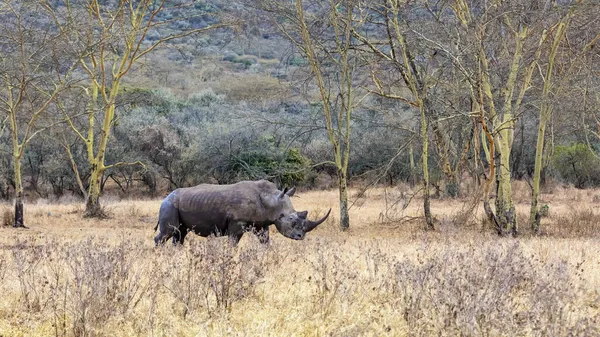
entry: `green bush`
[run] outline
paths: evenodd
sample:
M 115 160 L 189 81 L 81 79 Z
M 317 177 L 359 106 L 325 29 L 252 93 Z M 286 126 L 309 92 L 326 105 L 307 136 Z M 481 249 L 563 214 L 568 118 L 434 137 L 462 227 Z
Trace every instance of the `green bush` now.
M 292 148 L 283 153 L 274 146 L 257 147 L 253 149 L 247 149 L 234 158 L 232 158 L 231 166 L 228 168 L 238 177 L 246 179 L 257 179 L 264 178 L 278 181 L 283 186 L 295 186 L 304 182 L 307 178 L 311 161 L 296 148 Z
M 599 167 L 600 161 L 590 149 L 584 144 L 575 144 L 573 145 L 557 146 L 551 160 L 552 167 L 560 177 L 566 182 L 571 183 L 578 188 L 583 188 L 587 186 L 594 186 L 600 184 L 600 169 Z
M 259 62 L 256 56 L 250 55 L 241 55 L 235 58 L 230 62 L 237 63 L 244 65 L 245 69 L 247 69 L 252 65 L 253 65 Z

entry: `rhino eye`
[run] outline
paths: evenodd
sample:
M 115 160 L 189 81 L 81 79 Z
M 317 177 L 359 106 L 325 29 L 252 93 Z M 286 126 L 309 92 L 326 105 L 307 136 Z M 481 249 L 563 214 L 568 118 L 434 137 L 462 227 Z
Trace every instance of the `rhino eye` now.
M 283 218 L 284 216 L 284 214 L 280 214 L 279 219 Z

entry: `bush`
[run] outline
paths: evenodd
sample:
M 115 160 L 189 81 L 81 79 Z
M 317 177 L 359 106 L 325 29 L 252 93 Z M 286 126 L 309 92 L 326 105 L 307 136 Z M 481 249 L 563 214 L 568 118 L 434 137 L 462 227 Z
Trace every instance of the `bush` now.
M 11 228 L 14 224 L 14 212 L 9 208 L 8 207 L 6 208 L 3 207 L 1 212 L 3 215 L 2 226 L 11 226 Z
M 584 144 L 576 144 L 567 146 L 557 146 L 551 161 L 552 167 L 564 181 L 573 184 L 577 188 L 583 188 L 587 186 L 597 186 L 600 182 L 600 171 L 599 167 L 600 161 L 588 147 Z
M 245 179 L 258 179 L 262 178 L 269 179 L 274 179 L 279 182 L 282 186 L 294 186 L 303 183 L 306 179 L 309 168 L 311 162 L 307 157 L 303 156 L 297 148 L 288 149 L 285 153 L 281 153 L 275 146 L 271 145 L 248 150 L 242 152 L 237 156 L 232 159 L 230 169 L 234 176 Z

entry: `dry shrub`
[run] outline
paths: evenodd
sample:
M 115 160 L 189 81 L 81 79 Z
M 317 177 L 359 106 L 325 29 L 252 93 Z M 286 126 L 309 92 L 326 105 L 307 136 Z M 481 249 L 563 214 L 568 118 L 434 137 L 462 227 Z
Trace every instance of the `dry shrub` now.
M 556 194 L 557 190 L 558 188 L 559 190 L 560 182 L 550 177 L 547 177 L 545 182 L 544 184 L 540 186 L 540 192 L 543 194 Z
M 353 294 L 357 289 L 358 284 L 354 282 L 348 282 L 348 280 L 356 280 L 358 275 L 357 270 L 349 266 L 345 263 L 345 259 L 342 247 L 336 242 L 321 240 L 316 240 L 314 246 L 310 248 L 313 253 L 305 256 L 313 275 L 308 277 L 311 282 L 313 294 L 312 312 L 318 312 L 322 319 L 326 320 L 333 312 L 336 303 L 351 303 Z
M 190 313 L 198 312 L 199 309 L 205 309 L 209 315 L 216 309 L 229 309 L 234 302 L 252 296 L 256 287 L 264 276 L 265 268 L 265 248 L 253 243 L 242 249 L 237 249 L 228 244 L 226 240 L 211 237 L 196 244 L 191 244 L 183 247 L 165 248 L 170 257 L 165 257 L 171 267 L 163 272 L 164 288 L 184 306 L 180 314 L 184 319 Z
M 512 182 L 513 200 L 517 203 L 526 203 L 530 202 L 531 198 L 531 187 L 527 181 L 519 180 L 517 180 Z
M 12 251 L 12 256 L 17 278 L 18 278 L 20 293 L 20 301 L 26 309 L 33 312 L 37 312 L 41 310 L 41 305 L 44 301 L 41 297 L 44 295 L 37 286 L 39 283 L 39 274 L 38 272 L 39 266 L 45 256 L 45 253 L 42 247 L 31 244 L 27 242 L 19 241 L 18 238 Z
M 575 280 L 578 276 L 576 266 L 561 260 L 542 262 L 538 256 L 526 254 L 518 241 L 501 243 L 471 244 L 465 249 L 457 249 L 449 245 L 440 249 L 426 246 L 417 251 L 416 259 L 407 257 L 396 263 L 394 275 L 386 286 L 390 302 L 400 306 L 410 336 L 452 335 L 473 336 L 507 336 L 522 335 L 545 336 L 590 335 L 597 333 L 593 324 L 599 317 L 592 318 L 580 301 L 584 297 L 584 291 Z
M 138 256 L 142 256 L 142 249 L 124 240 L 114 246 L 102 240 L 91 238 L 74 244 L 55 241 L 36 242 L 32 239 L 24 241 L 17 239 L 11 250 L 20 292 L 20 301 L 28 312 L 52 312 L 55 335 L 60 336 L 71 334 L 77 336 L 94 335 L 103 330 L 105 324 L 112 319 L 127 317 L 143 298 L 148 296 L 150 288 L 155 281 L 147 265 L 138 263 Z
M 246 75 L 241 78 L 224 77 L 213 88 L 217 94 L 225 94 L 230 101 L 239 101 L 258 102 L 274 100 L 281 97 L 285 97 L 288 93 L 289 89 L 275 78 L 268 76 L 257 74 L 252 75 Z
M 472 204 L 457 210 L 457 203 L 448 201 L 440 215 L 440 230 L 425 233 L 418 222 L 394 226 L 374 226 L 378 213 L 361 214 L 364 223 L 355 219 L 350 231 L 340 232 L 333 215 L 303 241 L 291 241 L 273 232 L 271 244 L 263 246 L 254 235 L 246 235 L 237 247 L 230 247 L 226 238 L 198 238 L 192 235 L 184 246 L 152 247 L 153 218 L 146 226 L 124 230 L 133 214 L 145 214 L 158 208 L 159 201 L 136 204 L 120 203 L 113 221 L 86 220 L 86 224 L 103 226 L 95 232 L 90 227 L 72 235 L 79 225 L 65 224 L 70 207 L 52 211 L 64 217 L 49 217 L 50 226 L 24 231 L 6 230 L 15 234 L 0 243 L 0 334 L 8 336 L 204 335 L 225 336 L 270 335 L 275 336 L 475 336 L 597 336 L 600 319 L 597 264 L 597 225 L 600 219 L 591 209 L 554 212 L 544 222 L 559 220 L 574 226 L 561 228 L 543 225 L 554 236 L 596 236 L 567 241 L 554 237 L 499 238 L 491 233 L 468 229 L 473 217 Z M 329 208 L 327 192 L 314 192 L 314 199 L 302 206 L 317 218 Z M 385 205 L 384 190 L 369 190 Z M 365 208 L 373 202 L 369 196 Z
M 459 209 L 453 212 L 450 222 L 456 227 L 464 229 L 473 229 L 482 228 L 494 230 L 490 228 L 489 220 L 485 219 L 480 219 L 477 212 L 482 203 L 481 201 L 483 192 L 480 187 L 478 190 L 474 190 L 469 196 L 465 198 Z M 482 221 L 484 222 L 484 226 L 480 226 Z
M 3 206 L 2 210 L 3 218 L 2 222 L 2 226 L 8 226 L 12 227 L 14 224 L 14 213 L 11 209 L 7 207 L 5 209 Z
M 559 237 L 574 237 L 581 238 L 600 237 L 600 214 L 596 213 L 592 208 L 584 208 L 578 209 L 572 208 L 569 212 L 569 214 L 563 214 L 553 217 L 553 221 L 544 227 L 548 235 Z

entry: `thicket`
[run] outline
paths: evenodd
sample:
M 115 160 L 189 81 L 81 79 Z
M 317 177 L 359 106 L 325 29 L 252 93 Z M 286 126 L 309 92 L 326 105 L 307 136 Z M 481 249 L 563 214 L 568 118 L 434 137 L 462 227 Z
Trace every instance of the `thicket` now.
M 318 118 L 318 105 L 299 102 L 273 102 L 265 107 L 243 102 L 230 101 L 226 95 L 207 89 L 184 98 L 163 89 L 146 89 L 129 86 L 124 90 L 118 119 L 113 128 L 112 146 L 107 157 L 110 162 L 141 160 L 146 166 L 124 166 L 110 170 L 103 180 L 103 187 L 107 183 L 122 193 L 146 192 L 156 195 L 171 189 L 206 182 L 230 183 L 244 179 L 271 179 L 283 185 L 299 185 L 311 188 L 319 187 L 318 176 L 324 174 L 334 179 L 335 169 L 331 163 L 330 148 L 322 123 Z M 353 130 L 349 174 L 350 179 L 389 184 L 411 181 L 409 145 L 414 148 L 415 171 L 420 167 L 419 139 L 414 135 L 415 120 L 405 106 L 384 104 L 373 98 L 366 109 L 357 109 Z M 60 197 L 65 194 L 81 195 L 61 141 L 65 137 L 72 137 L 59 125 L 46 135 L 33 141 L 25 157 L 23 171 L 28 192 L 31 197 Z M 557 146 L 548 166 L 547 175 L 580 188 L 600 186 L 600 172 L 597 168 L 598 159 L 585 144 L 577 144 L 570 146 Z M 515 178 L 527 179 L 533 170 L 533 150 L 525 137 L 533 138 L 526 130 L 517 128 L 513 150 L 513 174 Z M 0 155 L 0 198 L 9 199 L 12 195 L 12 172 L 11 157 L 3 150 Z M 84 144 L 73 142 L 71 148 L 85 184 L 90 170 L 86 165 Z M 435 187 L 445 179 L 435 151 L 430 155 L 432 181 Z M 458 133 L 469 126 L 468 121 L 454 123 Z M 0 138 L 3 149 L 7 150 L 8 136 L 5 132 Z M 466 172 L 474 175 L 479 174 L 473 166 L 466 166 Z
M 117 121 L 113 128 L 112 145 L 107 155 L 108 162 L 141 160 L 146 166 L 122 166 L 110 170 L 103 179 L 103 186 L 112 185 L 123 194 L 141 189 L 155 195 L 171 189 L 207 182 L 230 183 L 245 179 L 270 179 L 282 185 L 317 187 L 319 174 L 334 176 L 336 171 L 331 163 L 329 144 L 319 117 L 318 105 L 299 102 L 274 102 L 262 107 L 244 102 L 230 102 L 226 96 L 207 89 L 184 98 L 166 90 L 126 87 L 123 91 Z M 395 182 L 407 180 L 410 174 L 407 155 L 403 154 L 390 161 L 404 146 L 406 133 L 378 124 L 379 115 L 366 111 L 356 122 L 350 167 L 350 177 L 359 177 L 370 172 L 375 179 L 381 172 L 381 182 Z M 23 170 L 30 195 L 41 197 L 60 197 L 66 193 L 81 195 L 61 139 L 72 137 L 62 125 L 58 125 L 47 136 L 31 142 Z M 1 152 L 0 160 L 7 164 L 0 168 L 1 198 L 10 198 L 12 173 L 9 156 Z M 86 184 L 90 169 L 85 164 L 86 150 L 84 144 L 73 141 L 70 149 Z
M 207 1 L 195 5 L 188 19 L 170 23 L 161 31 L 150 31 L 144 43 L 154 43 L 166 32 L 205 27 L 219 21 L 221 13 L 245 20 L 245 34 L 235 34 L 226 29 L 173 41 L 163 49 L 150 53 L 121 90 L 106 159 L 107 163 L 141 161 L 144 165 L 114 167 L 105 173 L 101 183 L 123 193 L 147 193 L 158 195 L 170 189 L 205 182 L 229 183 L 242 179 L 271 179 L 283 185 L 302 185 L 309 188 L 322 186 L 323 179 L 335 181 L 335 169 L 321 111 L 306 72 L 307 61 L 271 26 L 255 17 L 257 12 L 250 6 L 241 9 L 248 1 L 236 2 Z M 478 121 L 466 112 L 473 111 L 472 99 L 459 74 L 451 71 L 451 58 L 438 52 L 435 61 L 440 71 L 431 90 L 429 106 L 430 175 L 435 194 L 460 196 L 464 179 L 483 180 L 489 168 L 481 142 L 485 139 Z M 354 109 L 351 131 L 351 152 L 348 173 L 350 181 L 393 184 L 417 180 L 421 173 L 421 140 L 418 134 L 418 114 L 413 105 L 372 94 Z M 599 144 L 593 133 L 596 118 L 591 110 L 598 84 L 585 71 L 560 78 L 561 87 L 551 101 L 554 108 L 543 176 L 582 188 L 600 186 L 600 174 L 593 151 Z M 64 147 L 68 143 L 86 190 L 90 171 L 84 146 L 64 122 L 46 130 L 30 143 L 22 160 L 24 183 L 29 197 L 59 197 L 66 194 L 82 195 Z M 530 179 L 533 172 L 539 99 L 541 82 L 535 77 L 532 87 L 523 98 L 524 109 L 516 118 L 510 165 L 513 179 Z M 0 199 L 10 200 L 14 195 L 10 133 L 5 120 L 0 125 Z M 425 21 L 420 35 L 406 35 L 418 56 L 416 66 L 423 66 L 420 53 L 427 53 L 424 37 L 443 41 L 444 32 L 432 30 L 436 24 L 416 5 L 402 9 L 418 15 L 407 18 L 410 22 Z M 83 113 L 88 102 L 75 89 L 59 99 L 73 116 Z M 361 87 L 371 85 L 369 78 L 380 70 L 363 67 L 356 74 Z M 381 79 L 393 91 L 401 92 L 407 88 L 397 85 L 393 70 Z M 576 43 L 594 40 L 572 26 Z M 72 118 L 80 130 L 85 124 L 85 116 Z M 48 118 L 37 123 L 36 127 L 46 127 L 57 119 Z M 60 116 L 62 112 L 54 106 L 50 108 L 50 117 Z M 363 60 L 380 65 L 366 53 Z M 463 54 L 465 66 L 475 68 Z M 506 68 L 508 57 L 497 60 Z M 173 10 L 162 19 L 182 13 Z M 535 9 L 521 9 L 526 13 L 539 13 Z M 117 2 L 107 1 L 103 4 L 110 7 Z M 595 62 L 582 62 L 592 67 Z M 563 49 L 564 57 L 571 55 Z

